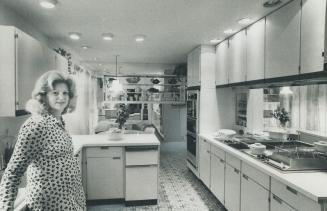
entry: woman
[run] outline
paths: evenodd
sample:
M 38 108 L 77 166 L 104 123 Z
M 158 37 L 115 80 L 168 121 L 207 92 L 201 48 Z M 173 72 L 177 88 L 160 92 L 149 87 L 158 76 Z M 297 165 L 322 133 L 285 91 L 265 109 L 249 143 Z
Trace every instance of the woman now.
M 72 79 L 60 72 L 54 71 L 49 71 L 41 76 L 38 80 L 32 93 L 32 99 L 29 100 L 26 106 L 26 110 L 30 111 L 32 114 L 21 127 L 13 154 L 2 178 L 0 185 L 0 210 L 12 210 L 21 178 L 27 168 L 26 202 L 29 210 L 36 211 L 51 211 L 86 210 L 85 199 L 81 181 L 81 174 L 77 160 L 73 154 L 73 150 L 72 139 L 65 129 L 62 114 L 74 110 L 75 94 L 75 85 Z

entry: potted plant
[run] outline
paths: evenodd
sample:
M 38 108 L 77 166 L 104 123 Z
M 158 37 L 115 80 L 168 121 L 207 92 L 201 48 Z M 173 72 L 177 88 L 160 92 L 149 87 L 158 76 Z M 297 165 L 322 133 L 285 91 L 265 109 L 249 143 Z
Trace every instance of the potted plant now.
M 116 123 L 118 123 L 118 127 L 119 129 L 123 129 L 123 127 L 125 123 L 129 117 L 129 113 L 127 108 L 125 104 L 120 104 L 118 109 Z
M 284 128 L 286 127 L 286 124 L 289 120 L 290 122 L 290 117 L 288 112 L 284 109 L 286 108 L 281 108 L 279 105 L 275 111 L 274 109 L 274 112 L 272 114 L 275 119 L 279 120 L 280 124 L 281 127 Z

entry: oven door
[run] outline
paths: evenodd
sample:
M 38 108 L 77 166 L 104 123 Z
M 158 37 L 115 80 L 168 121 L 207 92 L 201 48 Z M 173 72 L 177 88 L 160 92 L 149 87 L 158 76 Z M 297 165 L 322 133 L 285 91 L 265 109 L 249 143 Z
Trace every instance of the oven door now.
M 195 134 L 197 133 L 197 119 L 189 116 L 187 116 L 187 131 L 192 133 Z
M 197 154 L 197 139 L 195 134 L 191 132 L 188 131 L 187 134 L 187 160 L 192 163 L 196 168 L 197 166 L 196 158 Z

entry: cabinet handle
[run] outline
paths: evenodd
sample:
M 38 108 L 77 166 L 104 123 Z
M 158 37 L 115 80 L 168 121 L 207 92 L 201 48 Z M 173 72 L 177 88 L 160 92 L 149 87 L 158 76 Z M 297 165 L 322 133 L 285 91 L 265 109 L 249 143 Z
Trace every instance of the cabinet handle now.
M 210 153 L 209 149 L 208 151 L 207 149 L 207 153 Z
M 108 146 L 101 146 L 100 149 L 105 150 L 103 149 L 108 149 L 110 147 Z
M 224 163 L 224 160 L 222 159 L 219 160 L 221 161 L 219 162 Z
M 127 165 L 124 167 L 129 168 L 136 168 L 141 167 L 139 168 L 146 167 L 156 167 L 159 165 L 155 164 L 149 164 L 147 165 Z
M 121 157 L 112 157 L 112 159 L 117 160 L 121 159 Z
M 242 175 L 244 179 L 248 180 L 250 178 L 246 175 L 244 174 Z
M 235 168 L 234 167 L 234 172 L 238 174 L 239 174 L 239 170 Z
M 204 139 L 203 140 L 204 142 L 208 142 Z
M 294 189 L 288 186 L 286 186 L 286 189 L 292 193 L 296 195 L 297 195 L 298 192 Z
M 282 200 L 280 198 L 273 194 L 273 199 L 279 203 L 280 204 L 282 204 Z

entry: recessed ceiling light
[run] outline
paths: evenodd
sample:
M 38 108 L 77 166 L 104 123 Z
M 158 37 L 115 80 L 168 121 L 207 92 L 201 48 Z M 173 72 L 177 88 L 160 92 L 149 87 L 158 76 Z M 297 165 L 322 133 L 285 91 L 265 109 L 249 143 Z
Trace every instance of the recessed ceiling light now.
M 79 40 L 81 36 L 81 33 L 75 32 L 70 32 L 69 35 L 70 38 L 74 40 Z
M 233 34 L 235 31 L 231 29 L 228 29 L 223 32 L 226 34 Z
M 91 47 L 87 46 L 82 46 L 83 51 L 84 50 L 87 50 Z
M 103 33 L 102 36 L 103 40 L 109 41 L 113 40 L 114 35 L 111 33 Z
M 213 38 L 215 39 L 210 40 L 210 43 L 215 44 L 219 43 L 221 40 L 219 39 Z
M 58 2 L 56 1 L 58 0 L 39 0 L 40 7 L 41 5 L 42 7 L 47 9 L 51 9 L 55 8 Z
M 135 41 L 138 42 L 143 42 L 144 41 L 146 36 L 144 35 L 136 35 L 135 37 Z
M 238 23 L 242 25 L 247 25 L 253 22 L 252 21 L 250 18 L 243 18 L 239 20 L 238 19 Z

